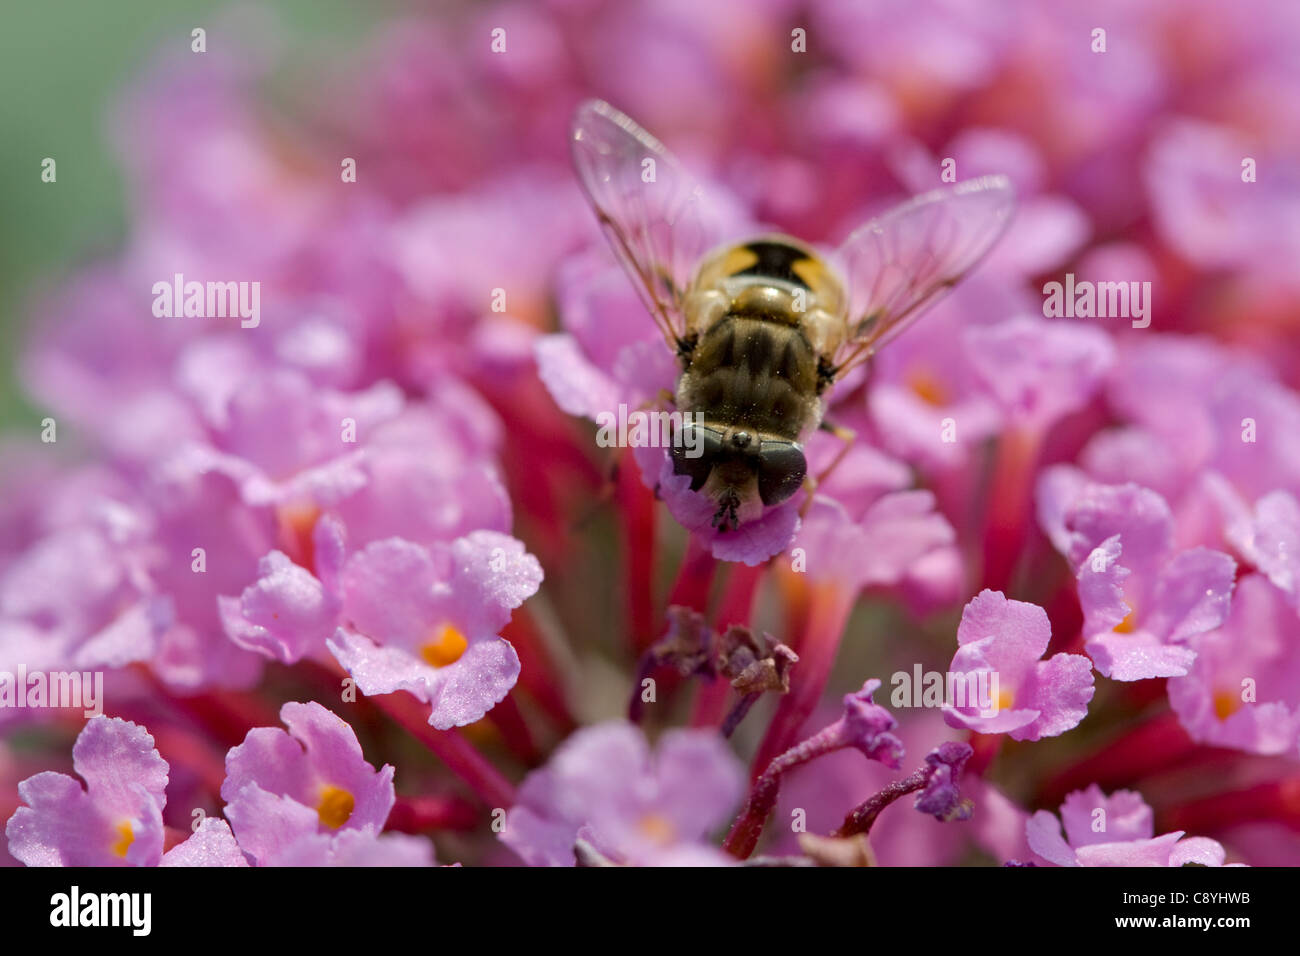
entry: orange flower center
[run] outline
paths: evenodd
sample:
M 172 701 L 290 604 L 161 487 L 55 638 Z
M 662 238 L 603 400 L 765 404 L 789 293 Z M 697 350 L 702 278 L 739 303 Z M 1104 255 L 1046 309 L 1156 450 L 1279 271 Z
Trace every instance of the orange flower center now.
M 672 822 L 661 814 L 652 812 L 642 817 L 639 823 L 639 827 L 643 834 L 657 844 L 666 845 L 672 842 L 676 836 L 676 830 Z
M 355 798 L 348 790 L 332 785 L 324 785 L 321 790 L 321 797 L 317 807 L 318 816 L 322 824 L 336 830 L 346 823 L 352 814 L 355 804 Z
M 433 667 L 445 667 L 459 660 L 467 648 L 469 642 L 460 631 L 451 625 L 445 625 L 436 631 L 436 636 L 421 647 L 421 657 Z
M 940 380 L 929 370 L 925 368 L 915 368 L 907 375 L 907 385 L 920 399 L 930 405 L 938 407 L 947 405 L 949 401 L 948 390 Z
M 111 845 L 111 849 L 113 853 L 119 857 L 124 859 L 134 841 L 134 836 L 133 827 L 130 821 L 123 821 L 117 824 L 116 829 L 119 835 L 119 839 Z
M 1234 691 L 1221 691 L 1216 692 L 1213 697 L 1214 712 L 1220 720 L 1225 720 L 1242 707 L 1241 693 Z
M 311 503 L 299 503 L 280 506 L 276 513 L 279 534 L 282 547 L 295 563 L 315 574 L 315 561 L 313 532 L 322 509 Z

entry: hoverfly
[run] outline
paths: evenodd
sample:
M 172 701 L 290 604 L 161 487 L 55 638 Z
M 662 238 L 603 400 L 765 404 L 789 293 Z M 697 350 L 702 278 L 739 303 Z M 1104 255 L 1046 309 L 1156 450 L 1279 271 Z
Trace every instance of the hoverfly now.
M 832 256 L 824 257 L 800 240 L 776 233 L 729 243 L 706 206 L 701 188 L 662 144 L 629 117 L 603 101 L 591 100 L 578 107 L 572 125 L 571 153 L 582 186 L 613 249 L 681 365 L 674 398 L 694 434 L 672 444 L 674 471 L 717 504 L 712 524 L 721 531 L 732 530 L 792 496 L 806 480 L 805 441 L 823 423 L 824 397 L 829 387 L 886 343 L 969 272 L 1000 237 L 1010 218 L 1015 196 L 1005 176 L 985 176 L 920 195 L 856 229 Z M 685 454 L 685 448 L 703 449 L 697 458 Z

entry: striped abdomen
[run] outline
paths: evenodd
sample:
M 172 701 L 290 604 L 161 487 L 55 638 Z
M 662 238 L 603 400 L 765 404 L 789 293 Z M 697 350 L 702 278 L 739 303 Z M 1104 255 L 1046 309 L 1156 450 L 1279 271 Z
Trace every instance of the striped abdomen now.
M 702 413 L 706 420 L 794 440 L 801 435 L 816 407 L 818 357 L 801 329 L 782 317 L 729 312 L 701 333 L 679 384 L 678 394 L 681 410 Z

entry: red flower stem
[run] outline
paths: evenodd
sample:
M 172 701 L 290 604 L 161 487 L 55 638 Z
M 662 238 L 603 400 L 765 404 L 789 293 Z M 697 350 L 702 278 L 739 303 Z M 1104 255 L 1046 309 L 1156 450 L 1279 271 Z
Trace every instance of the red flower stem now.
M 1057 584 L 1052 588 L 1052 596 L 1042 605 L 1047 612 L 1051 626 L 1052 640 L 1046 656 L 1050 657 L 1060 652 L 1084 654 L 1085 639 L 1083 634 L 1084 620 L 1078 596 L 1078 586 L 1076 578 L 1062 567 Z
M 999 734 L 982 734 L 972 731 L 968 742 L 972 748 L 972 754 L 965 765 L 964 774 L 974 777 L 978 777 L 983 775 L 1001 750 L 1005 735 Z
M 1095 783 L 1107 791 L 1153 774 L 1185 760 L 1197 747 L 1172 713 L 1165 713 L 1125 732 L 1123 736 L 1089 756 L 1070 765 L 1067 769 L 1044 782 L 1039 789 L 1036 805 L 1055 806 L 1069 793 Z
M 1039 432 L 1021 428 L 1010 428 L 998 440 L 990 483 L 984 535 L 983 587 L 1005 592 L 1010 584 L 1026 538 L 1034 471 L 1038 459 L 1042 436 Z
M 624 529 L 624 557 L 625 583 L 630 634 L 635 652 L 644 652 L 656 638 L 655 629 L 653 587 L 657 542 L 654 494 L 642 481 L 638 470 L 633 462 L 625 460 L 618 469 L 616 493 L 619 513 Z
M 783 617 L 785 636 L 784 643 L 797 653 L 801 653 L 800 644 L 804 638 L 803 629 L 810 614 L 812 595 L 812 588 L 807 579 L 805 574 L 782 570 L 782 573 L 773 573 L 771 580 L 780 583 L 784 606 Z
M 734 624 L 745 626 L 749 625 L 755 595 L 767 569 L 767 565 L 763 564 L 752 567 L 742 564 L 732 564 L 724 593 L 715 618 L 716 629 L 721 631 Z
M 164 825 L 164 838 L 163 851 L 167 852 L 186 840 L 191 835 L 192 831 L 170 826 L 171 825 Z
M 1165 700 L 1167 693 L 1167 678 L 1157 678 L 1123 683 L 1119 685 L 1123 693 L 1125 705 L 1133 712 L 1138 713 L 1149 707 Z
M 748 626 L 755 595 L 766 568 L 765 564 L 753 567 L 736 563 L 731 568 L 725 591 L 716 618 L 715 630 L 720 633 L 733 624 Z M 692 727 L 704 727 L 717 726 L 723 721 L 730 692 L 730 682 L 723 678 L 717 677 L 709 681 L 700 681 L 690 723 Z M 733 710 L 734 719 L 731 730 L 742 718 L 754 700 L 750 700 L 739 712 Z M 723 732 L 729 736 L 730 731 Z
M 528 766 L 535 766 L 541 759 L 540 754 L 531 732 L 519 708 L 513 692 L 488 711 L 488 718 L 500 733 L 502 738 L 513 753 Z
M 130 720 L 146 728 L 152 737 L 159 752 L 171 767 L 184 767 L 196 776 L 202 788 L 210 792 L 219 804 L 221 787 L 225 777 L 225 750 L 216 746 L 188 721 L 158 719 L 161 712 L 148 701 L 140 700 L 115 709 L 113 715 Z
M 148 732 L 153 736 L 157 749 L 170 766 L 183 765 L 196 775 L 204 789 L 208 791 L 220 802 L 221 788 L 225 778 L 225 765 L 224 756 L 216 751 L 205 738 L 177 724 L 155 722 Z
M 725 677 L 718 676 L 711 678 L 701 678 L 697 688 L 690 721 L 690 727 L 702 728 L 719 726 L 727 712 L 727 704 L 731 691 L 731 684 Z
M 573 421 L 557 408 L 538 379 L 523 378 L 513 387 L 503 387 L 500 376 L 475 375 L 475 383 L 481 396 L 486 398 L 502 421 L 504 434 L 511 435 L 511 453 L 501 457 L 511 501 L 515 503 L 515 513 L 529 525 L 516 533 L 525 538 L 546 567 L 552 567 L 571 552 L 573 532 L 565 505 L 580 496 L 589 501 L 593 490 L 599 487 L 604 477 L 587 453 L 590 442 Z M 545 460 L 547 467 L 539 470 L 531 463 Z
M 146 679 L 164 700 L 199 723 L 223 745 L 227 747 L 242 743 L 248 731 L 256 727 L 280 727 L 278 712 L 268 707 L 260 699 L 245 693 L 225 691 L 210 691 L 189 695 L 175 693 L 145 665 L 135 665 L 135 671 Z
M 709 548 L 692 535 L 680 565 L 677 577 L 671 589 L 665 608 L 675 605 L 689 608 L 701 613 L 706 613 L 712 584 L 718 565 Z M 656 666 L 648 661 L 649 655 L 644 653 L 639 662 L 629 709 L 630 720 L 639 721 L 641 682 L 647 677 L 655 679 L 656 699 L 660 702 L 667 701 L 676 690 L 683 679 L 674 667 Z M 661 616 L 655 631 L 655 641 L 667 631 L 666 614 Z
M 514 611 L 511 620 L 502 631 L 502 636 L 512 644 L 520 658 L 521 668 L 519 684 L 560 729 L 566 733 L 577 726 L 569 708 L 564 690 L 566 684 L 547 649 L 545 640 L 538 630 L 534 617 L 526 604 Z
M 515 798 L 514 787 L 458 730 L 440 731 L 427 724 L 428 706 L 405 692 L 391 694 L 373 696 L 366 698 L 420 742 L 458 777 L 489 807 L 506 809 L 513 805 Z
M 831 671 L 843 632 L 856 598 L 855 590 L 833 581 L 819 583 L 813 586 L 806 625 L 798 647 L 799 662 L 790 672 L 790 691 L 781 699 L 754 761 L 752 774 L 756 777 L 759 768 L 765 767 L 792 744 L 799 730 L 820 700 Z
M 928 768 L 922 767 L 909 776 L 891 783 L 847 814 L 836 836 L 847 837 L 859 834 L 868 834 L 879 814 L 888 806 L 903 796 L 923 788 L 929 778 Z
M 415 834 L 441 830 L 470 831 L 480 823 L 480 814 L 474 805 L 456 796 L 428 796 L 398 796 L 385 825 L 386 830 Z
M 766 820 L 776 803 L 783 773 L 826 753 L 839 749 L 844 741 L 841 722 L 836 722 L 771 761 L 761 775 L 755 779 L 746 803 L 723 843 L 723 849 L 740 859 L 745 859 L 752 853 L 762 833 Z
M 1300 833 L 1300 773 L 1289 777 L 1261 784 L 1247 789 L 1223 793 L 1186 803 L 1160 814 L 1160 831 L 1183 830 L 1194 835 L 1216 831 L 1226 826 L 1249 821 L 1272 821 L 1281 823 Z
M 677 605 L 690 608 L 703 614 L 707 612 L 708 599 L 718 564 L 708 547 L 696 535 L 691 535 L 676 578 L 665 606 Z M 662 620 L 654 632 L 656 638 L 663 633 L 665 625 Z

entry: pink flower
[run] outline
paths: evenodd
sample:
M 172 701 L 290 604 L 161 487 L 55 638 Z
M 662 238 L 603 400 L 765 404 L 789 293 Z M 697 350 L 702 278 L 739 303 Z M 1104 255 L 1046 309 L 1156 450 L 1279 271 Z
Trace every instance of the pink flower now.
M 74 768 L 85 784 L 63 773 L 43 772 L 19 783 L 19 795 L 28 806 L 20 807 L 5 826 L 11 854 L 29 866 L 151 866 L 160 863 L 163 845 L 162 811 L 165 806 L 168 766 L 155 749 L 153 739 L 141 726 L 116 718 L 92 718 L 81 731 L 73 748 Z
M 1060 809 L 1060 815 L 1065 827 L 1066 839 L 1061 837 L 1061 821 L 1048 811 L 1039 810 L 1027 821 L 1026 832 L 1030 846 L 1039 857 L 1058 866 L 1160 866 L 1177 867 L 1192 863 L 1207 866 L 1224 866 L 1225 851 L 1217 841 L 1201 837 L 1184 837 L 1184 831 L 1175 831 L 1155 838 L 1152 812 L 1137 792 L 1122 790 L 1107 797 L 1096 784 L 1067 796 Z
M 281 718 L 289 732 L 274 728 L 251 729 L 243 743 L 231 749 L 226 758 L 226 778 L 221 788 L 226 812 L 241 850 L 259 865 L 272 865 L 302 840 L 351 832 L 374 836 L 381 831 L 394 802 L 393 767 L 387 765 L 378 771 L 364 759 L 358 740 L 349 725 L 317 703 L 286 703 L 281 709 Z
M 331 652 L 354 677 L 360 690 L 369 696 L 404 691 L 433 706 L 428 721 L 439 730 L 475 722 L 507 695 L 519 676 L 520 664 L 513 647 L 498 635 L 515 608 L 536 591 L 543 577 L 540 565 L 513 537 L 483 530 L 448 544 L 437 544 L 428 548 L 395 538 L 372 543 L 349 559 L 340 576 L 342 626 L 327 643 Z
M 234 837 L 229 825 L 224 819 L 204 817 L 189 837 L 163 854 L 159 865 L 163 867 L 246 867 L 250 865 Z
M 999 403 L 1010 421 L 1038 430 L 1046 430 L 1061 417 L 1080 408 L 1100 386 L 1114 359 L 1114 348 L 1107 334 L 1082 324 L 1019 317 L 990 327 L 968 329 L 964 337 L 974 366 L 989 394 Z
M 740 800 L 744 784 L 743 770 L 717 733 L 700 730 L 674 730 L 665 735 L 652 755 L 641 732 L 633 726 L 615 723 L 582 729 L 560 747 L 545 768 L 532 772 L 522 785 L 518 804 L 508 812 L 501 840 L 531 865 L 574 866 L 575 843 L 580 840 L 617 862 L 644 865 L 723 865 L 734 860 L 702 840 L 722 823 Z
M 1193 739 L 1206 743 L 1262 754 L 1296 754 L 1300 738 L 1300 634 L 1295 611 L 1285 595 L 1259 574 L 1247 574 L 1239 580 L 1229 615 L 1218 628 L 1195 636 L 1189 641 L 1197 656 L 1185 675 L 1171 679 L 1167 686 L 1170 704 Z
M 1090 661 L 1081 655 L 1061 653 L 1042 660 L 1052 634 L 1046 613 L 1036 605 L 1007 599 L 999 592 L 984 590 L 965 606 L 957 635 L 959 647 L 948 670 L 967 676 L 968 686 L 997 687 L 998 698 L 992 702 L 991 714 L 981 708 L 979 701 L 969 701 L 965 707 L 945 706 L 944 713 L 950 726 L 964 726 L 982 733 L 1008 733 L 1013 740 L 1034 740 L 1062 734 L 1082 722 L 1094 692 Z
M 1201 547 L 1178 551 L 1173 548 L 1173 521 L 1167 503 L 1156 493 L 1132 484 L 1117 486 L 1096 484 L 1068 466 L 1056 466 L 1044 472 L 1039 485 L 1039 519 L 1058 548 L 1077 569 L 1079 596 L 1085 618 L 1086 648 L 1101 673 L 1119 681 L 1184 675 L 1195 656 L 1188 639 L 1218 626 L 1227 616 L 1237 565 L 1227 554 Z

